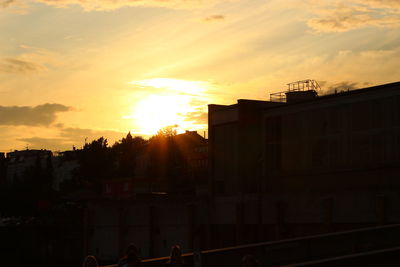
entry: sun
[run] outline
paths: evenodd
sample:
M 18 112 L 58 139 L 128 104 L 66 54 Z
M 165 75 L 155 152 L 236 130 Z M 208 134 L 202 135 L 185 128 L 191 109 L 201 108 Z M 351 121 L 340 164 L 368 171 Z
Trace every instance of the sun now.
M 178 133 L 184 132 L 186 130 L 196 130 L 203 129 L 205 125 L 200 125 L 190 120 L 190 115 L 196 112 L 207 107 L 205 105 L 201 106 L 192 103 L 199 102 L 199 98 L 204 100 L 204 92 L 207 88 L 207 82 L 192 81 L 164 78 L 154 78 L 154 79 L 135 81 L 129 82 L 141 89 L 142 94 L 139 101 L 132 104 L 132 114 L 126 117 L 131 118 L 136 130 L 132 131 L 144 135 L 154 135 L 162 128 L 168 126 L 177 125 L 176 129 Z M 149 92 L 144 94 L 142 92 Z
M 184 118 L 179 114 L 183 110 L 187 110 L 189 107 L 187 103 L 182 98 L 171 95 L 150 95 L 140 101 L 136 104 L 133 117 L 137 126 L 140 130 L 141 133 L 149 135 L 157 133 L 158 130 L 164 127 L 177 124 L 178 126 L 183 122 Z

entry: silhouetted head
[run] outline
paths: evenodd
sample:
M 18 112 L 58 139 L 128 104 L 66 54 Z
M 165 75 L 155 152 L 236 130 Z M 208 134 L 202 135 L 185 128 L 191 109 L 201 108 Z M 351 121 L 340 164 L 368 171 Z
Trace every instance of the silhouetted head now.
M 83 267 L 98 267 L 98 264 L 96 258 L 93 256 L 90 255 L 85 258 L 83 263 Z
M 131 244 L 127 247 L 125 257 L 126 258 L 128 262 L 135 262 L 139 260 L 139 254 L 138 250 L 136 246 L 132 244 Z
M 257 261 L 253 255 L 245 255 L 242 259 L 242 267 L 258 267 L 259 265 L 258 259 Z
M 169 262 L 180 263 L 184 262 L 183 261 L 181 249 L 179 245 L 175 245 L 171 247 L 171 251 L 170 258 Z
M 133 244 L 131 244 L 127 247 L 126 252 L 126 256 L 133 255 L 138 255 L 138 251 L 137 247 Z

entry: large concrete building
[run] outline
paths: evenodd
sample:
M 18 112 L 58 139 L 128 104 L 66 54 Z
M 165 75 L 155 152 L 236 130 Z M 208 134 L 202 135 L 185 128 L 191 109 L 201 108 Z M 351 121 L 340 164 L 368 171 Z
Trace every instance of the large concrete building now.
M 318 96 L 318 86 L 311 88 L 305 85 L 314 81 L 306 80 L 289 85 L 288 91 L 271 95 L 271 101 L 238 100 L 237 104 L 225 106 L 217 105 L 209 105 L 210 187 L 213 197 L 215 218 L 212 224 L 218 226 L 219 213 L 225 214 L 226 220 L 228 210 L 233 210 L 235 215 L 233 231 L 237 243 L 249 242 L 248 236 L 254 236 L 266 240 L 383 224 L 400 222 L 399 212 L 400 162 L 400 82 Z M 216 235 L 224 233 L 216 231 Z M 220 229 L 226 230 L 227 226 Z
M 209 138 L 210 176 L 211 180 L 210 189 L 216 193 L 222 194 L 229 193 L 242 193 L 257 192 L 256 186 L 260 181 L 262 173 L 262 148 L 261 144 L 262 136 L 262 120 L 263 110 L 275 107 L 281 106 L 283 103 L 249 100 L 238 100 L 237 104 L 225 106 L 223 105 L 209 105 L 208 109 L 209 127 Z
M 296 190 L 336 190 L 368 188 L 390 188 L 394 185 L 399 186 L 400 146 L 400 83 L 393 83 L 373 87 L 321 96 L 317 96 L 316 90 L 298 90 L 285 92 L 286 97 L 280 98 L 278 102 L 264 101 L 238 100 L 237 104 L 227 106 L 209 105 L 210 159 L 210 179 L 213 192 L 220 194 L 230 194 L 256 192 L 272 192 Z
M 400 172 L 400 83 L 393 83 L 384 85 L 317 97 L 305 101 L 294 103 L 288 103 L 280 107 L 263 111 L 263 138 L 262 143 L 264 150 L 264 191 L 300 190 L 329 191 L 358 190 L 374 190 L 378 193 L 384 193 L 383 190 L 399 188 L 400 184 L 399 176 Z

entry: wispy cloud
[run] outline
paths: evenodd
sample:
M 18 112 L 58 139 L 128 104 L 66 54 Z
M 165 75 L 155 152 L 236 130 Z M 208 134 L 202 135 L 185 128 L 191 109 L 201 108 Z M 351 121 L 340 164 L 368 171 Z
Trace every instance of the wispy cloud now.
M 86 1 L 76 0 L 36 0 L 36 1 L 50 5 L 58 7 L 67 7 L 73 5 L 77 5 L 81 6 L 84 10 L 89 11 L 109 10 L 113 10 L 128 6 L 139 6 L 162 7 L 178 9 L 190 9 L 202 7 L 207 6 L 214 4 L 218 0 L 205 0 L 201 1 L 195 0 L 116 0 L 112 1 L 108 0 L 90 0 Z
M 192 112 L 189 112 L 184 115 L 185 117 L 185 121 L 189 121 L 193 123 L 194 124 L 198 124 L 203 125 L 207 124 L 208 120 L 208 113 L 200 110 Z
M 23 52 L 15 56 L 0 59 L 0 72 L 6 73 L 23 74 L 43 72 L 48 70 L 47 66 L 57 66 L 61 65 L 60 55 L 46 49 L 24 45 L 19 45 L 19 49 Z
M 361 86 L 359 82 L 343 81 L 345 82 L 341 82 L 329 85 L 324 91 L 325 94 L 329 94 L 341 92 L 345 91 L 349 91 L 354 90 L 358 88 L 361 88 Z
M 356 0 L 356 2 L 362 4 L 367 5 L 373 8 L 399 8 L 400 10 L 400 1 L 398 0 Z
M 15 0 L 0 0 L 0 9 L 6 10 L 5 9 L 14 14 L 21 14 L 19 15 L 26 14 L 28 11 L 28 5 L 27 1 Z
M 2 8 L 6 8 L 15 2 L 15 0 L 1 0 L 0 3 L 0 7 Z
M 124 134 L 128 134 L 119 131 L 111 130 L 102 130 L 94 129 L 67 127 L 65 128 L 60 129 L 60 137 L 69 142 L 83 142 L 86 138 L 88 142 L 89 141 L 97 139 L 102 136 L 111 140 L 117 140 L 121 138 Z
M 196 96 L 197 95 L 203 95 L 206 90 L 212 86 L 208 82 L 200 81 L 193 81 L 183 80 L 168 78 L 154 78 L 152 79 L 135 81 L 131 81 L 130 84 L 153 90 L 155 89 L 161 91 L 165 91 L 165 90 L 177 92 L 183 94 Z
M 317 32 L 345 32 L 351 30 L 370 26 L 395 28 L 400 27 L 400 17 L 393 9 L 400 7 L 399 1 L 387 1 L 361 0 L 338 3 L 331 5 L 323 5 L 316 9 L 315 8 L 315 13 L 319 14 L 318 16 L 307 21 L 307 25 Z
M 55 122 L 57 113 L 61 112 L 65 112 L 71 110 L 71 107 L 66 106 L 61 104 L 53 104 L 45 103 L 47 104 L 39 105 L 34 107 L 30 106 L 0 106 L 0 125 L 12 125 L 16 126 L 20 125 L 33 126 L 48 126 Z
M 34 137 L 31 137 L 27 138 L 20 138 L 16 139 L 17 141 L 26 143 L 30 149 L 49 149 L 56 150 L 60 149 L 62 150 L 69 149 L 73 148 L 71 144 L 66 144 L 62 138 L 50 138 Z
M 86 143 L 84 142 L 90 142 L 101 137 L 107 138 L 109 145 L 112 145 L 115 141 L 119 140 L 127 134 L 122 132 L 111 130 L 107 130 L 89 129 L 81 128 L 67 127 L 65 128 L 59 128 L 57 134 L 50 137 L 45 137 L 44 135 L 38 134 L 28 137 L 21 137 L 14 139 L 19 142 L 23 142 L 24 146 L 28 145 L 28 147 L 36 149 L 66 150 L 72 149 L 73 146 L 80 148 Z
M 13 73 L 27 73 L 38 72 L 46 70 L 46 67 L 40 64 L 39 64 L 32 62 L 17 59 L 13 58 L 7 58 L 0 62 L 0 72 Z
M 221 21 L 225 19 L 225 16 L 223 15 L 212 15 L 207 17 L 206 17 L 202 20 L 205 22 L 212 22 Z

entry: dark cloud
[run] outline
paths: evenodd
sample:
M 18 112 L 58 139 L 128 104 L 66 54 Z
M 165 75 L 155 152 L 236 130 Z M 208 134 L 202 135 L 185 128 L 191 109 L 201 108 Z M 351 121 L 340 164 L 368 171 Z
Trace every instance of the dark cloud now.
M 0 62 L 0 72 L 13 73 L 23 73 L 38 72 L 46 70 L 46 67 L 42 66 L 42 65 L 31 62 L 11 58 L 7 58 L 2 61 L 4 62 Z
M 341 92 L 354 90 L 359 88 L 360 87 L 358 82 L 354 82 L 346 81 L 344 82 L 342 82 L 334 84 L 329 86 L 328 89 L 324 90 L 324 93 L 327 94 L 339 93 Z
M 212 15 L 210 16 L 209 16 L 203 19 L 203 21 L 208 22 L 220 21 L 225 19 L 225 16 L 223 15 Z
M 18 126 L 16 125 L 37 126 L 48 126 L 53 123 L 56 119 L 56 114 L 59 112 L 65 112 L 71 110 L 71 108 L 67 106 L 59 104 L 55 104 L 45 103 L 47 104 L 39 105 L 34 107 L 28 106 L 0 106 L 0 125 L 11 125 Z

